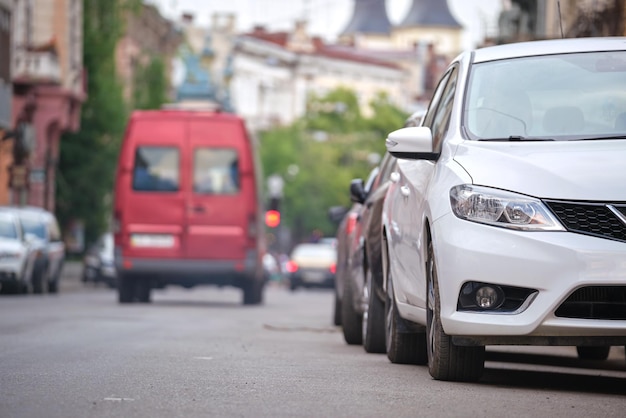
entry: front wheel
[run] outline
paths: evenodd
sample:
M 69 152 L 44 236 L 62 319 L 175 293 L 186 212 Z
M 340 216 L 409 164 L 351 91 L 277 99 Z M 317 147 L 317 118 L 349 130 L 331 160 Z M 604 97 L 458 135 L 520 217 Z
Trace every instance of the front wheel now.
M 354 293 L 352 280 L 349 276 L 344 279 L 344 286 L 343 297 L 341 305 L 341 321 L 344 338 L 347 344 L 352 345 L 357 345 L 362 344 L 362 336 L 361 323 L 362 319 L 360 314 L 354 309 Z
M 426 337 L 424 333 L 412 332 L 404 321 L 400 316 L 395 302 L 393 282 L 392 277 L 389 270 L 387 270 L 387 291 L 385 305 L 385 322 L 386 346 L 387 356 L 390 361 L 395 364 L 426 364 L 427 360 L 426 349 Z
M 437 271 L 432 242 L 429 242 L 426 268 L 427 276 L 427 347 L 429 371 L 432 377 L 438 380 L 465 381 L 477 381 L 482 375 L 484 368 L 485 346 L 457 346 L 452 343 L 451 337 L 444 332 L 440 318 L 440 300 Z
M 366 352 L 371 353 L 386 353 L 385 334 L 385 321 L 384 304 L 376 292 L 376 285 L 374 282 L 371 270 L 368 268 L 365 274 L 366 282 L 363 289 L 363 299 L 367 305 L 362 316 L 362 334 L 363 346 Z

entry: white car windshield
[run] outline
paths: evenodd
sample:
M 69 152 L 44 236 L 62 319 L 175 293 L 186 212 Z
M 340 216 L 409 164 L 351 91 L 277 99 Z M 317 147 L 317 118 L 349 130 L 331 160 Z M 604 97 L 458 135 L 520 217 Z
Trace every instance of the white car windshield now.
M 14 222 L 6 218 L 0 217 L 0 237 L 6 238 L 17 239 L 18 237 L 18 233 Z
M 472 66 L 466 99 L 463 125 L 469 139 L 482 140 L 559 140 L 616 139 L 626 137 L 626 52 L 612 51 L 538 56 L 477 63 Z

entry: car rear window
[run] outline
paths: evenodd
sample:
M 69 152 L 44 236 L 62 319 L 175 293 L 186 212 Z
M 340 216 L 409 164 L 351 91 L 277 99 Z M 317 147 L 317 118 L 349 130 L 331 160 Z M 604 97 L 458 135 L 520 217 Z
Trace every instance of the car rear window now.
M 136 149 L 133 173 L 133 190 L 138 191 L 161 192 L 171 192 L 179 190 L 179 148 L 172 147 L 142 146 Z
M 193 184 L 195 192 L 201 194 L 234 194 L 238 192 L 240 188 L 239 176 L 238 155 L 236 149 L 199 147 L 194 150 Z

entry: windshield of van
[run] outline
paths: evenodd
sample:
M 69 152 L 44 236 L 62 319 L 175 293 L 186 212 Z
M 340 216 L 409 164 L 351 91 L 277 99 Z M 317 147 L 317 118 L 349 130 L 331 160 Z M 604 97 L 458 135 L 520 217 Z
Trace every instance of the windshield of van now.
M 240 187 L 239 176 L 238 155 L 235 149 L 200 147 L 195 149 L 194 154 L 193 180 L 194 188 L 194 192 L 202 194 L 233 194 L 238 192 Z
M 179 150 L 173 147 L 141 146 L 136 151 L 133 172 L 133 190 L 139 191 L 162 192 L 170 192 L 179 190 Z
M 626 51 L 550 55 L 510 59 L 475 64 L 471 71 L 466 99 L 463 125 L 470 139 L 481 140 L 525 140 L 571 140 L 620 138 L 626 136 L 626 72 Z

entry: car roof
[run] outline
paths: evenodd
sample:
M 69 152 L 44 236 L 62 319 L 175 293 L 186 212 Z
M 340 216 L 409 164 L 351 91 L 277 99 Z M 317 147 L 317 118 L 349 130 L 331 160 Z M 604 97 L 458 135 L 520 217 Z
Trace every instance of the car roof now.
M 593 38 L 575 38 L 522 42 L 493 46 L 476 49 L 474 52 L 473 62 L 476 63 L 507 59 L 534 56 L 557 54 L 602 51 L 626 51 L 626 37 L 597 37 Z
M 47 210 L 43 208 L 35 206 L 18 206 L 4 206 L 3 209 L 10 211 L 14 213 L 26 215 L 30 217 L 35 217 L 35 216 L 39 217 L 43 219 L 49 219 L 53 218 L 53 214 Z

